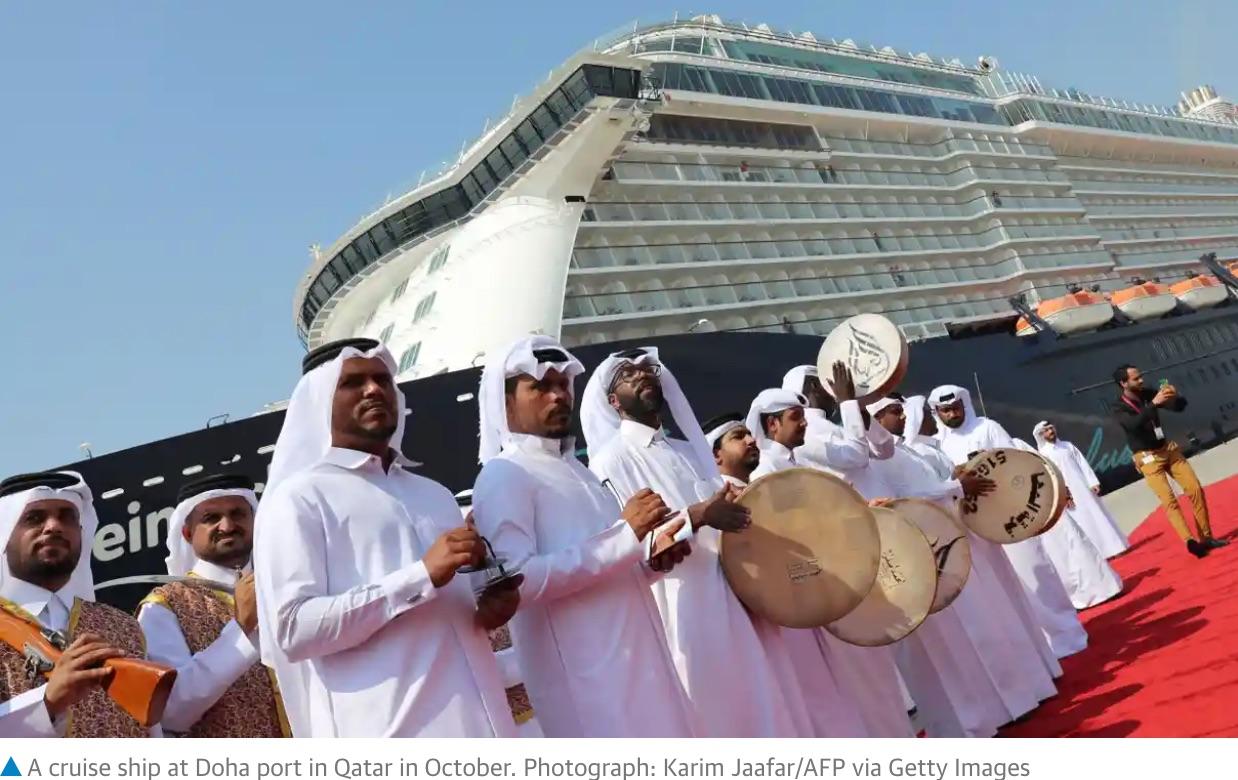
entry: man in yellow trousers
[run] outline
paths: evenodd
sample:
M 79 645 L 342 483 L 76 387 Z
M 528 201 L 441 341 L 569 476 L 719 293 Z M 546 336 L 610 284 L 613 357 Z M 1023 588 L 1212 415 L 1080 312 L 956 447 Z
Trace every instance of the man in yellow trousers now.
M 1185 409 L 1187 402 L 1168 382 L 1163 381 L 1157 390 L 1145 388 L 1143 375 L 1134 365 L 1124 365 L 1115 370 L 1113 377 L 1123 392 L 1112 407 L 1113 416 L 1125 431 L 1136 467 L 1154 491 L 1167 513 L 1169 521 L 1191 554 L 1201 559 L 1213 549 L 1229 544 L 1213 537 L 1205 493 L 1192 467 L 1175 442 L 1166 438 L 1160 420 L 1160 410 L 1177 412 Z M 1169 481 L 1171 477 L 1183 490 L 1192 505 L 1197 533 L 1191 534 Z

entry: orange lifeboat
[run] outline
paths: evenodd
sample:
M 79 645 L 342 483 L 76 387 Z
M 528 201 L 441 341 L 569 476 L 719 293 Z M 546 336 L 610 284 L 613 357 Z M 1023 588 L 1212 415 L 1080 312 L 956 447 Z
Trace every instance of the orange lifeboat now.
M 1110 298 L 1112 304 L 1132 320 L 1139 321 L 1158 318 L 1172 311 L 1177 305 L 1177 299 L 1169 286 L 1154 282 L 1146 282 L 1141 279 L 1132 279 L 1132 286 L 1114 292 Z
M 1213 275 L 1192 275 L 1191 277 L 1172 285 L 1170 289 L 1183 306 L 1192 310 L 1198 310 L 1218 305 L 1226 299 L 1228 295 L 1226 287 Z M 1232 274 L 1238 263 L 1234 263 L 1229 266 Z
M 1114 308 L 1100 293 L 1078 290 L 1074 290 L 1066 295 L 1041 302 L 1036 309 L 1037 315 L 1059 333 L 1068 334 L 1096 330 L 1113 318 Z M 1016 335 L 1023 336 L 1032 335 L 1037 331 L 1025 318 L 1020 318 L 1016 324 Z

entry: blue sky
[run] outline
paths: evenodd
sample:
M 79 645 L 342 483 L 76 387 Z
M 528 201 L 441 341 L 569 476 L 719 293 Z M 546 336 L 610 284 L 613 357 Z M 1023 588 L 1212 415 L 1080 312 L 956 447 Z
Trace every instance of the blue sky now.
M 290 393 L 302 351 L 293 329 L 291 296 L 314 241 L 327 245 L 365 213 L 415 182 L 421 170 L 440 165 L 570 53 L 617 26 L 671 17 L 675 5 L 647 2 L 300 3 L 6 3 L 0 6 L 0 267 L 5 271 L 0 326 L 7 366 L 0 381 L 0 475 L 78 460 L 80 442 L 90 441 L 97 455 L 202 427 L 213 414 L 244 416 Z M 1238 70 L 1232 55 L 1232 31 L 1238 28 L 1238 3 L 1198 0 L 1174 3 L 1000 2 L 718 2 L 706 10 L 724 17 L 964 59 L 995 54 L 1005 68 L 1038 74 L 1045 85 L 1172 105 L 1180 90 L 1209 83 L 1238 98 Z

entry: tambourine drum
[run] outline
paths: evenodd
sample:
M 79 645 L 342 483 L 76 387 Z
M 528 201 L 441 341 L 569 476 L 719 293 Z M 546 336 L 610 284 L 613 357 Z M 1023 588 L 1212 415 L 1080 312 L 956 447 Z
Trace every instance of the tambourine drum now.
M 797 628 L 821 627 L 853 610 L 865 598 L 877 576 L 881 541 L 870 509 L 860 495 L 839 478 L 816 469 L 795 468 L 769 474 L 754 481 L 736 501 L 751 510 L 751 525 L 742 532 L 721 534 L 720 554 L 723 571 L 732 589 L 747 609 L 778 625 Z
M 909 347 L 901 331 L 892 321 L 878 314 L 860 314 L 847 319 L 831 331 L 821 347 L 817 360 L 817 369 L 823 386 L 829 392 L 828 378 L 832 376 L 834 363 L 841 360 L 851 371 L 858 401 L 862 404 L 869 403 L 889 393 L 902 381 L 908 369 Z
M 964 469 L 996 482 L 995 489 L 987 495 L 964 498 L 959 503 L 959 517 L 966 527 L 983 538 L 999 544 L 1013 544 L 1036 536 L 1052 527 L 1064 508 L 1064 493 L 1045 459 L 1037 453 L 1019 449 L 1003 448 L 977 453 L 966 464 Z
M 888 506 L 921 531 L 932 548 L 936 563 L 937 580 L 936 591 L 929 613 L 935 613 L 950 605 L 960 593 L 968 580 L 971 568 L 971 557 L 970 544 L 965 528 L 951 512 L 930 501 L 912 498 L 893 501 Z
M 934 600 L 937 581 L 935 556 L 928 541 L 918 528 L 892 509 L 882 507 L 872 509 L 879 533 L 881 545 L 881 559 L 875 583 L 867 596 L 854 610 L 827 626 L 826 630 L 842 641 L 859 646 L 879 646 L 891 644 L 909 635 L 928 617 Z
M 1053 528 L 1068 507 L 1069 491 L 1066 485 L 1065 479 L 1060 470 L 1052 461 L 1042 456 L 1045 464 L 1049 471 L 1057 499 L 1053 516 L 1051 520 L 1041 532 L 1042 534 L 1047 532 Z

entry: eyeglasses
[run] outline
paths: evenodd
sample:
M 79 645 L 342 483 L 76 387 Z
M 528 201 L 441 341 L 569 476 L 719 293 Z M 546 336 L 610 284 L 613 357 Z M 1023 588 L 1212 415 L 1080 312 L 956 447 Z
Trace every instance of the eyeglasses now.
M 660 376 L 661 366 L 655 363 L 641 364 L 625 363 L 616 369 L 611 385 L 611 391 L 621 382 L 631 384 L 646 376 L 653 377 Z

